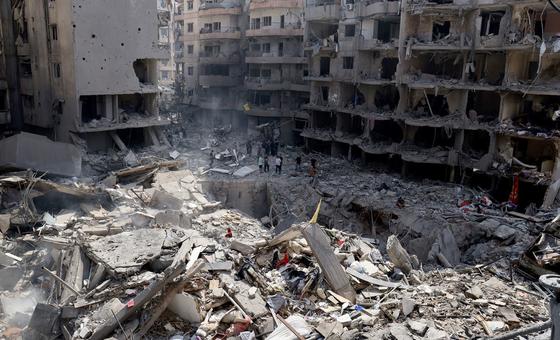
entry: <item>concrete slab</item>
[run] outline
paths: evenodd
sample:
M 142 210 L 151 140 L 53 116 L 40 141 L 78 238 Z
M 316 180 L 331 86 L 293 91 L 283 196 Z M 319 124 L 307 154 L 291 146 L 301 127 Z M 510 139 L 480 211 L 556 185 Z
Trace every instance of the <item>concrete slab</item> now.
M 60 308 L 56 306 L 42 303 L 39 303 L 35 308 L 28 326 L 29 328 L 33 329 L 39 333 L 45 335 L 56 335 L 60 333 L 60 327 L 59 323 L 61 312 Z
M 23 275 L 24 273 L 22 269 L 18 267 L 7 267 L 0 270 L 0 290 L 7 291 L 12 291 L 16 285 Z
M 245 166 L 237 170 L 233 173 L 233 176 L 236 177 L 240 178 L 245 177 L 259 169 L 255 166 Z
M 0 167 L 23 169 L 31 169 L 46 172 L 57 175 L 68 176 L 81 176 L 82 156 L 78 148 L 71 144 L 54 142 L 44 136 L 27 133 L 21 133 L 16 135 L 0 140 Z
M 153 260 L 161 254 L 163 244 L 166 238 L 166 231 L 162 229 L 139 229 L 134 231 L 124 232 L 118 234 L 104 237 L 89 243 L 86 248 L 89 256 L 96 262 L 104 265 L 107 270 L 114 275 L 125 274 L 131 274 L 139 271 L 141 267 Z
M 168 307 L 168 309 L 184 320 L 191 323 L 198 323 L 202 322 L 200 313 L 198 311 L 198 306 L 196 301 L 193 296 L 187 293 L 180 293 L 175 296 L 172 301 Z

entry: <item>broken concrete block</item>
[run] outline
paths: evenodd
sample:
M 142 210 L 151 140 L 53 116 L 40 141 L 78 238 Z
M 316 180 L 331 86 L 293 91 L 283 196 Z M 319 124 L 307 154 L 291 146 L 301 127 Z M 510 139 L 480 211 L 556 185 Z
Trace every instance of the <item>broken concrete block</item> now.
M 509 308 L 504 307 L 500 307 L 499 309 L 498 307 L 498 311 L 505 319 L 507 324 L 513 327 L 514 328 L 518 327 L 520 323 L 520 321 L 516 314 L 514 310 Z
M 493 236 L 501 240 L 505 240 L 516 234 L 516 229 L 510 227 L 506 225 L 501 225 L 493 232 Z
M 215 262 L 207 263 L 205 268 L 209 271 L 231 271 L 233 267 L 233 262 L 229 261 L 226 261 L 222 262 Z
M 404 325 L 400 324 L 394 324 L 394 325 L 390 327 L 390 333 L 393 338 L 397 340 L 413 340 L 412 336 L 409 334 L 408 330 Z
M 4 234 L 9 230 L 11 223 L 11 215 L 9 214 L 0 214 L 0 233 Z
M 191 217 L 179 211 L 175 210 L 167 210 L 156 214 L 155 219 L 155 223 L 160 226 L 175 226 L 187 229 L 191 228 L 192 222 Z
M 197 192 L 192 192 L 192 195 L 193 197 L 199 204 L 204 205 L 209 203 L 209 201 L 201 194 Z
M 415 301 L 410 298 L 406 297 L 404 297 L 401 301 L 401 303 L 402 311 L 405 317 L 412 313 L 416 305 Z
M 305 320 L 302 316 L 295 314 L 296 315 L 291 315 L 287 318 L 285 320 L 288 324 L 298 332 L 301 336 L 305 337 L 312 333 L 313 329 Z M 287 328 L 284 324 L 280 324 L 265 340 L 296 340 L 299 338 L 294 335 L 292 331 Z
M 255 166 L 245 166 L 240 168 L 232 174 L 234 175 L 232 176 L 239 178 L 245 177 L 259 169 Z
M 416 334 L 420 336 L 424 336 L 428 328 L 428 325 L 419 321 L 409 320 L 408 323 L 409 328 Z
M 234 250 L 238 251 L 244 255 L 249 255 L 254 253 L 256 249 L 252 246 L 241 242 L 234 239 L 231 243 L 230 248 Z
M 200 315 L 197 302 L 193 296 L 187 293 L 180 293 L 175 296 L 170 304 L 169 303 L 168 309 L 184 320 L 191 323 L 200 323 L 202 320 L 201 315 Z
M 56 335 L 61 333 L 59 322 L 60 318 L 61 312 L 60 308 L 56 306 L 42 303 L 38 303 L 35 308 L 30 321 L 28 327 L 43 335 L 47 336 L 51 336 Z
M 492 332 L 499 332 L 501 331 L 506 330 L 507 327 L 505 322 L 501 321 L 486 321 L 485 323 Z
M 413 269 L 410 257 L 407 251 L 403 248 L 398 239 L 395 235 L 392 235 L 388 238 L 386 247 L 388 256 L 391 261 L 396 267 L 400 269 L 406 274 L 407 274 Z
M 136 273 L 143 266 L 154 259 L 160 256 L 163 244 L 166 238 L 166 231 L 162 229 L 139 229 L 134 231 L 124 232 L 119 234 L 103 237 L 86 244 L 86 249 L 89 257 L 99 264 L 103 265 L 105 269 L 114 275 Z
M 479 286 L 473 286 L 465 292 L 465 296 L 466 296 L 472 299 L 481 299 L 484 295 L 483 291 L 482 290 Z
M 430 327 L 426 333 L 424 337 L 424 338 L 432 340 L 444 340 L 449 339 L 449 335 L 444 331 L 436 329 L 437 328 Z
M 115 298 L 107 302 L 101 307 L 99 308 L 92 314 L 91 319 L 96 322 L 103 323 L 115 318 L 114 317 L 114 314 L 117 314 L 121 310 L 124 305 L 119 299 Z
M 139 164 L 139 161 L 137 157 L 134 152 L 130 151 L 129 151 L 125 157 L 124 156 L 123 161 L 129 166 L 135 166 Z
M 251 287 L 250 289 L 249 287 L 248 296 L 249 298 L 254 299 L 258 291 L 259 290 L 255 287 Z
M 0 140 L 0 167 L 8 168 L 29 169 L 46 172 L 57 175 L 68 176 L 81 176 L 82 156 L 80 151 L 75 145 L 64 143 L 54 142 L 43 136 L 27 133 L 21 133 L 16 135 Z
M 243 281 L 235 281 L 231 275 L 221 274 L 220 279 L 224 284 L 236 292 L 232 297 L 241 307 L 245 312 L 251 315 L 255 318 L 258 318 L 265 315 L 269 313 L 269 311 L 266 306 L 266 303 L 258 291 L 253 298 L 249 298 L 249 291 L 251 287 L 250 285 Z
M 153 195 L 149 204 L 150 207 L 163 210 L 169 209 L 172 210 L 180 210 L 183 205 L 183 201 L 168 193 L 159 190 L 155 190 Z
M 130 219 L 132 223 L 133 226 L 137 228 L 145 228 L 149 227 L 150 223 L 154 220 L 154 216 L 145 213 L 139 212 L 134 212 L 136 213 L 130 215 Z
M 342 324 L 338 322 L 322 322 L 316 327 L 316 331 L 322 335 L 325 339 L 335 339 L 340 336 L 343 332 L 344 328 Z

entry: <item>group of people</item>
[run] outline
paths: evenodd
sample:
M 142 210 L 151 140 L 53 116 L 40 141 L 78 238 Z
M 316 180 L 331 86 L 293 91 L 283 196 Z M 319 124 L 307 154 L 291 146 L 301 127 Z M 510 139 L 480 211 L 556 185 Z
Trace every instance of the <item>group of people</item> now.
M 264 156 L 259 155 L 258 158 L 257 162 L 261 173 L 265 172 L 265 173 L 270 171 L 270 162 L 268 154 L 263 157 Z M 277 154 L 274 160 L 275 164 L 275 173 L 280 174 L 281 174 L 282 170 L 283 162 L 283 157 Z
M 267 173 L 270 171 L 270 167 L 271 157 L 275 157 L 273 159 L 275 167 L 275 173 L 281 175 L 283 166 L 284 158 L 280 154 L 276 154 L 276 156 L 269 156 L 267 152 L 265 152 L 263 157 L 261 150 L 259 148 L 258 155 L 257 164 L 259 168 L 260 173 Z M 310 183 L 314 186 L 316 184 L 318 175 L 317 160 L 313 158 L 310 161 L 310 165 L 308 169 L 308 175 L 312 178 Z M 299 154 L 295 159 L 295 171 L 302 171 L 302 158 Z M 210 150 L 210 167 L 212 167 L 214 163 L 215 155 L 214 150 Z M 252 155 L 252 144 L 250 140 L 246 145 L 247 150 L 247 155 Z

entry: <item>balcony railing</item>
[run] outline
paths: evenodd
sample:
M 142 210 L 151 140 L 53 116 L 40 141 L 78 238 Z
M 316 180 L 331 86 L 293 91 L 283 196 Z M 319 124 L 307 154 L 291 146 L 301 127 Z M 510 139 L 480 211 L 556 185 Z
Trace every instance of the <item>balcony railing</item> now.
M 246 54 L 247 57 L 267 57 L 271 58 L 288 57 L 303 57 L 303 51 L 297 53 L 283 54 L 269 52 L 255 51 L 251 51 L 247 53 Z
M 233 33 L 238 32 L 240 31 L 239 27 L 227 27 L 225 28 L 223 27 L 218 30 L 207 28 L 204 27 L 200 29 L 200 34 L 222 33 Z
M 340 0 L 305 0 L 305 6 L 308 7 L 312 7 L 328 5 L 340 5 Z
M 240 7 L 240 1 L 238 0 L 232 0 L 226 2 L 224 1 L 216 3 L 217 2 L 206 3 L 208 2 L 201 3 L 199 9 L 202 10 L 210 9 L 215 8 L 231 8 Z

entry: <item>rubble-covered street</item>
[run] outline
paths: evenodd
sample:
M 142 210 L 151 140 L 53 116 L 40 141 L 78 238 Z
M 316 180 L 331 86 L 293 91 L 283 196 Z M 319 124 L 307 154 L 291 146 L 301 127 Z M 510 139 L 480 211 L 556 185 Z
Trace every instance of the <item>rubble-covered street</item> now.
M 88 154 L 85 168 L 91 176 L 72 179 L 42 177 L 32 172 L 12 172 L 1 177 L 1 272 L 0 279 L 2 314 L 0 333 L 6 339 L 102 339 L 106 338 L 193 339 L 461 339 L 496 336 L 537 326 L 543 336 L 530 335 L 521 338 L 545 339 L 549 321 L 548 302 L 553 292 L 529 279 L 531 274 L 518 260 L 546 226 L 555 226 L 553 210 L 537 210 L 533 215 L 510 213 L 483 192 L 452 184 L 429 181 L 418 182 L 395 175 L 366 171 L 347 162 L 314 154 L 304 155 L 301 170 L 294 168 L 299 149 L 284 148 L 280 151 L 286 160 L 282 174 L 260 173 L 254 156 L 241 151 L 246 140 L 233 134 L 226 136 L 231 141 L 207 146 L 214 133 L 204 130 L 174 144 L 174 148 L 163 146 L 136 150 L 137 166 L 128 167 L 116 161 L 109 170 L 111 157 L 117 160 L 124 155 Z M 319 180 L 312 184 L 305 170 L 312 157 L 319 161 Z M 216 153 L 211 162 L 210 149 Z

